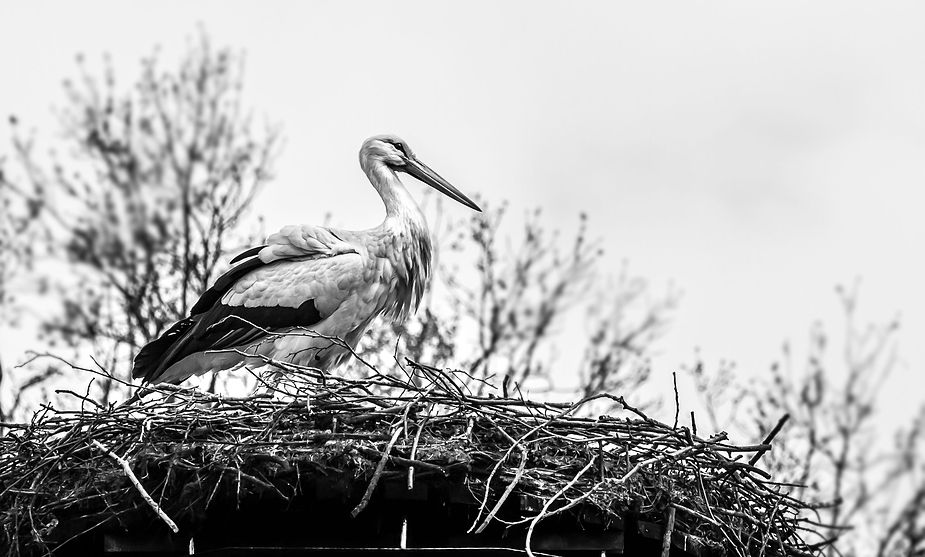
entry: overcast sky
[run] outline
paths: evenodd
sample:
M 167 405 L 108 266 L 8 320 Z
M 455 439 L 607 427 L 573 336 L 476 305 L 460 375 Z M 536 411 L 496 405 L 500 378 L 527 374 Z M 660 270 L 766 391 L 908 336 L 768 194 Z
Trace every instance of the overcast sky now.
M 834 332 L 841 325 L 834 285 L 862 278 L 862 316 L 883 321 L 901 313 L 903 363 L 888 394 L 902 407 L 921 401 L 925 360 L 925 217 L 925 4 L 913 2 L 641 2 L 221 2 L 7 2 L 0 20 L 0 108 L 47 134 L 52 104 L 62 102 L 61 79 L 73 72 L 74 53 L 84 52 L 91 63 L 108 50 L 125 77 L 156 44 L 164 45 L 166 58 L 179 51 L 201 21 L 215 41 L 247 52 L 246 95 L 259 114 L 282 124 L 287 139 L 275 176 L 255 207 L 271 229 L 294 222 L 320 223 L 329 212 L 340 227 L 365 228 L 381 219 L 382 207 L 357 167 L 356 151 L 365 136 L 392 131 L 404 137 L 427 162 L 463 190 L 496 204 L 508 199 L 514 209 L 542 207 L 550 225 L 573 230 L 580 210 L 589 212 L 592 233 L 606 245 L 606 267 L 616 273 L 623 261 L 659 289 L 672 282 L 684 292 L 681 308 L 662 349 L 658 372 L 666 376 L 699 347 L 707 360 L 736 359 L 741 373 L 765 373 L 785 338 L 802 345 L 811 322 L 821 318 Z

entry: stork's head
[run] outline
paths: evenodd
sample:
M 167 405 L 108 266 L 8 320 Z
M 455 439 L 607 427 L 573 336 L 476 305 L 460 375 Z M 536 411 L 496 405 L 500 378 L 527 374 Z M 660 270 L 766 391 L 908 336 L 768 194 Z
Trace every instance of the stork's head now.
M 421 161 L 415 156 L 407 142 L 396 136 L 387 134 L 374 136 L 364 141 L 359 154 L 360 162 L 365 171 L 377 164 L 384 165 L 397 172 L 405 172 L 458 202 L 463 204 L 477 211 L 482 211 L 474 202 Z

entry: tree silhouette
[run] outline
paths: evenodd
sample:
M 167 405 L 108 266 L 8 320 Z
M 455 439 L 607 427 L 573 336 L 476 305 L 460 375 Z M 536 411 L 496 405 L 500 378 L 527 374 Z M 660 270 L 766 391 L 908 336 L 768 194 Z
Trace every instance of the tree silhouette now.
M 884 406 L 880 393 L 896 365 L 898 320 L 862 325 L 857 314 L 859 291 L 857 282 L 853 287 L 836 289 L 844 315 L 843 334 L 833 335 L 817 322 L 810 330 L 806 354 L 798 356 L 787 342 L 766 380 L 737 381 L 730 366 L 724 365 L 710 373 L 700 363 L 690 370 L 713 426 L 736 430 L 751 438 L 760 439 L 785 415 L 786 422 L 774 439 L 774 449 L 762 457 L 762 465 L 781 481 L 791 482 L 794 497 L 819 503 L 815 518 L 827 539 L 838 541 L 825 552 L 830 555 L 920 556 L 925 548 L 925 490 L 922 486 L 925 462 L 922 449 L 925 438 L 925 405 L 911 425 L 893 433 L 896 439 L 895 447 L 886 442 L 891 433 L 879 422 Z
M 46 333 L 74 347 L 90 347 L 101 365 L 119 378 L 126 378 L 135 349 L 162 333 L 165 327 L 185 315 L 192 300 L 209 285 L 221 265 L 244 212 L 262 183 L 268 178 L 279 136 L 273 128 L 255 132 L 251 117 L 242 105 L 243 58 L 228 49 L 215 49 L 202 32 L 190 44 L 178 67 L 164 69 L 156 53 L 142 61 L 140 77 L 128 87 L 121 87 L 107 58 L 101 76 L 94 75 L 79 57 L 77 79 L 64 82 L 68 101 L 59 115 L 64 139 L 47 160 L 37 155 L 34 140 L 14 128 L 13 147 L 20 174 L 18 191 L 43 206 L 42 217 L 50 229 L 49 251 L 67 263 L 67 276 L 53 279 L 63 311 L 47 316 L 42 325 Z M 102 380 L 100 398 L 105 403 L 119 381 Z

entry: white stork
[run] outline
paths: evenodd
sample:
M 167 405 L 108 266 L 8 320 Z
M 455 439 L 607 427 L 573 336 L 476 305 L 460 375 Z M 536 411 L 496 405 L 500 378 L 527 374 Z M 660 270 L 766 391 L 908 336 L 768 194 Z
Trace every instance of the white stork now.
M 267 239 L 266 244 L 247 250 L 232 260 L 233 267 L 215 281 L 192 308 L 190 314 L 140 350 L 134 361 L 133 378 L 142 378 L 145 383 L 178 383 L 194 375 L 236 367 L 247 360 L 241 353 L 256 353 L 279 360 L 330 370 L 345 360 L 350 351 L 322 337 L 337 337 L 354 348 L 373 319 L 381 314 L 400 321 L 416 309 L 429 282 L 432 244 L 423 214 L 396 174 L 403 171 L 478 212 L 480 207 L 415 157 L 408 145 L 395 135 L 379 135 L 365 140 L 359 154 L 360 165 L 385 205 L 386 218 L 379 226 L 358 232 L 308 225 L 287 226 Z M 306 327 L 319 335 L 280 335 L 296 327 Z

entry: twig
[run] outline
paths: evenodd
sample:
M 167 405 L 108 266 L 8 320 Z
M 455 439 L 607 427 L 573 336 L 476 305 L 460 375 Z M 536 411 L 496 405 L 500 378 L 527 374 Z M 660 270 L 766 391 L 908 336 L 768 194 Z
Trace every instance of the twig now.
M 673 380 L 673 384 L 675 403 L 675 408 L 674 421 L 672 429 L 677 429 L 678 425 L 680 408 L 679 395 L 677 381 L 677 373 L 672 371 Z
M 513 479 L 508 485 L 502 495 L 480 525 L 474 530 L 477 535 L 484 530 L 514 490 L 522 477 L 529 453 L 526 449 L 521 448 L 521 459 Z
M 790 417 L 789 413 L 783 415 L 771 431 L 765 438 L 762 443 L 764 445 L 770 445 L 771 442 L 781 430 Z M 750 459 L 748 463 L 750 466 L 754 466 L 765 453 L 769 449 L 762 449 L 755 453 L 755 455 Z
M 539 521 L 546 517 L 550 506 L 563 494 L 569 489 L 573 487 L 579 480 L 595 463 L 595 459 L 592 458 L 570 481 L 545 502 L 539 514 L 536 515 L 530 523 L 527 533 L 525 543 L 525 549 L 529 557 L 535 557 L 531 547 L 531 541 L 534 530 Z
M 351 512 L 351 516 L 356 517 L 368 504 L 379 480 L 392 449 L 402 431 L 402 427 L 396 426 L 391 438 L 377 466 L 369 484 L 360 502 Z
M 175 522 L 169 517 L 151 497 L 134 474 L 129 463 L 123 458 L 118 456 L 96 440 L 91 440 L 91 443 L 110 457 L 119 463 L 128 478 L 140 494 L 145 502 L 151 507 L 158 516 L 168 527 L 174 533 L 178 533 L 179 529 Z
M 419 425 L 413 441 L 409 460 L 415 461 L 421 435 L 434 409 L 435 404 L 431 404 L 428 408 L 426 415 Z M 407 488 L 410 492 L 414 487 L 414 475 L 415 471 L 414 464 L 408 467 Z
M 676 509 L 673 507 L 668 507 L 668 513 L 667 524 L 666 524 L 662 542 L 662 550 L 661 557 L 670 557 L 671 542 L 672 535 L 674 530 Z

